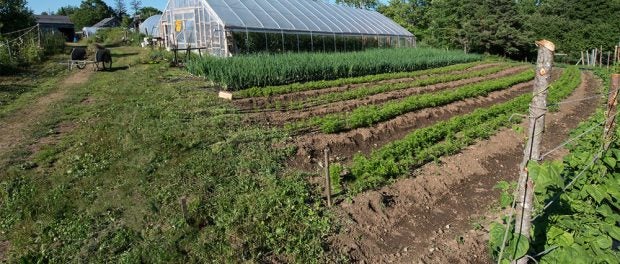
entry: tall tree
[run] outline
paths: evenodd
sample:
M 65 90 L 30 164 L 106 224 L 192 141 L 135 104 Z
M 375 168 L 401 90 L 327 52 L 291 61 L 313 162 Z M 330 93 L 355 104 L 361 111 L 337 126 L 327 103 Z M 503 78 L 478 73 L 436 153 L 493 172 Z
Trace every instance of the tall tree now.
M 382 4 L 377 7 L 377 11 L 388 17 L 414 34 L 418 41 L 427 39 L 429 23 L 428 10 L 430 6 L 430 1 L 424 0 L 390 0 L 386 6 Z
M 142 1 L 140 0 L 131 0 L 130 5 L 133 11 L 134 16 L 134 18 L 137 13 L 138 15 L 139 9 L 140 11 L 142 5 Z
M 138 12 L 138 13 L 141 17 L 145 19 L 154 15 L 161 14 L 163 13 L 159 9 L 152 7 L 142 7 Z
M 28 1 L 24 0 L 0 0 L 0 33 L 5 33 L 14 31 L 18 30 L 34 25 L 35 21 L 34 16 L 32 11 L 26 7 Z
M 103 0 L 83 0 L 79 7 L 70 15 L 71 20 L 73 21 L 76 27 L 80 29 L 86 26 L 91 26 L 105 18 L 107 18 L 116 15 L 112 8 L 107 5 Z
M 115 10 L 114 8 L 115 13 L 118 18 L 120 18 L 124 17 L 122 16 L 127 14 L 127 10 L 125 2 L 125 0 L 115 0 L 114 3 Z
M 340 4 L 344 4 L 350 6 L 358 8 L 370 9 L 374 9 L 378 6 L 379 2 L 378 0 L 336 0 L 336 3 Z

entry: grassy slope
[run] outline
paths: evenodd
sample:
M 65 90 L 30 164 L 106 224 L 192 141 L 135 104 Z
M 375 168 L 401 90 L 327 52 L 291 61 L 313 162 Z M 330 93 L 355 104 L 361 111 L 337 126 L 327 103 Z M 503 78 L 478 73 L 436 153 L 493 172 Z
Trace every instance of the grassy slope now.
M 75 123 L 77 127 L 54 146 L 45 147 L 31 158 L 25 149 L 17 151 L 0 171 L 0 241 L 9 240 L 11 244 L 10 258 L 29 261 L 44 260 L 59 263 L 80 260 L 86 262 L 221 262 L 247 260 L 319 261 L 323 253 L 322 240 L 329 231 L 328 220 L 311 188 L 301 175 L 282 173 L 281 163 L 291 150 L 271 147 L 286 136 L 278 132 L 243 126 L 237 116 L 225 114 L 230 107 L 202 89 L 204 82 L 185 78 L 185 73 L 159 65 L 146 65 L 95 74 L 88 83 L 73 90 L 66 102 L 55 107 L 50 114 L 50 121 L 42 125 L 41 131 L 60 121 Z M 179 201 L 182 196 L 187 196 L 188 215 L 185 220 Z M 119 56 L 115 62 L 116 66 L 127 64 L 133 57 Z M 93 98 L 93 104 L 79 103 L 87 97 Z

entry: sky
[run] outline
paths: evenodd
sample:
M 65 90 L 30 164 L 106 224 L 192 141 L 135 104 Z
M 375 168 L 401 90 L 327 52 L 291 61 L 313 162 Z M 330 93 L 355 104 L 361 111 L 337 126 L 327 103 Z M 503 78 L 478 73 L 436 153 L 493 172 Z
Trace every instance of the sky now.
M 27 0 L 29 8 L 33 10 L 35 14 L 39 14 L 42 12 L 55 12 L 61 7 L 69 5 L 79 6 L 82 0 Z M 142 0 L 142 6 L 151 6 L 161 10 L 164 10 L 167 0 Z M 104 0 L 108 5 L 114 8 L 114 0 Z M 130 0 L 125 0 L 127 6 L 129 4 Z
M 82 0 L 27 0 L 29 8 L 33 10 L 35 14 L 39 14 L 42 12 L 48 12 L 48 13 L 57 11 L 61 7 L 67 6 L 68 5 L 79 6 Z M 142 0 L 142 6 L 151 6 L 163 11 L 168 0 Z M 114 8 L 114 0 L 104 0 L 108 5 Z M 131 0 L 125 0 L 127 6 Z M 380 2 L 388 2 L 383 0 Z

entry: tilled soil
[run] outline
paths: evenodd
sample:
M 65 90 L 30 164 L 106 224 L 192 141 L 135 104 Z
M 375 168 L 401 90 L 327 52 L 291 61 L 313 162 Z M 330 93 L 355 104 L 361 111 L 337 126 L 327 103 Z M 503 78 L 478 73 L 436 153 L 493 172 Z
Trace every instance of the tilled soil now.
M 517 74 L 528 69 L 530 66 L 519 66 L 500 71 L 500 72 L 481 77 L 477 77 L 448 82 L 419 87 L 415 87 L 378 94 L 359 99 L 354 99 L 319 105 L 299 110 L 279 111 L 281 110 L 259 112 L 255 113 L 248 113 L 245 117 L 253 122 L 257 122 L 281 125 L 290 122 L 316 116 L 321 116 L 338 112 L 348 112 L 353 110 L 358 107 L 366 105 L 375 105 L 404 98 L 409 96 L 451 89 L 457 89 L 462 86 Z
M 413 78 L 406 78 L 392 79 L 374 82 L 347 85 L 314 90 L 295 92 L 279 95 L 264 97 L 257 97 L 234 100 L 233 102 L 240 110 L 253 110 L 265 108 L 277 102 L 282 105 L 287 105 L 296 102 L 303 101 L 309 98 L 318 96 L 324 94 L 353 90 L 362 87 L 370 87 L 384 84 L 397 83 L 412 82 L 410 81 L 425 79 L 431 77 L 431 75 L 424 75 Z M 454 71 L 438 75 L 453 74 L 459 74 L 481 70 L 501 65 L 501 63 L 487 63 L 485 64 L 477 65 L 467 69 L 459 71 Z
M 346 161 L 357 153 L 368 154 L 373 150 L 390 142 L 404 137 L 413 130 L 420 128 L 461 115 L 473 112 L 476 109 L 489 106 L 507 101 L 529 91 L 532 82 L 519 84 L 503 90 L 493 92 L 486 96 L 466 99 L 441 106 L 414 111 L 377 124 L 371 127 L 360 128 L 336 134 L 326 134 L 318 132 L 310 133 L 293 138 L 294 143 L 297 147 L 297 153 L 289 163 L 293 166 L 308 170 L 314 169 L 317 162 L 321 159 L 322 151 L 326 148 L 330 149 L 333 159 L 339 161 Z M 552 75 L 552 80 L 560 76 L 561 70 L 555 70 Z
M 356 262 L 375 263 L 487 263 L 492 262 L 487 251 L 488 232 L 487 227 L 490 220 L 496 219 L 500 212 L 490 209 L 497 205 L 498 191 L 492 188 L 499 181 L 515 181 L 518 176 L 518 165 L 521 160 L 525 136 L 520 132 L 504 129 L 488 140 L 482 141 L 455 155 L 441 158 L 439 163 L 428 164 L 415 171 L 409 178 L 398 180 L 392 185 L 358 195 L 349 202 L 343 202 L 336 210 L 343 224 L 342 232 L 332 238 L 332 248 L 335 252 L 347 255 Z M 560 105 L 560 111 L 548 114 L 546 128 L 543 138 L 543 152 L 551 149 L 567 139 L 570 131 L 594 112 L 600 102 L 589 100 Z M 582 74 L 582 84 L 565 102 L 596 95 L 599 91 L 600 81 L 588 72 Z M 566 152 L 559 151 L 550 155 L 547 159 L 560 159 Z M 521 125 L 526 128 L 525 120 Z

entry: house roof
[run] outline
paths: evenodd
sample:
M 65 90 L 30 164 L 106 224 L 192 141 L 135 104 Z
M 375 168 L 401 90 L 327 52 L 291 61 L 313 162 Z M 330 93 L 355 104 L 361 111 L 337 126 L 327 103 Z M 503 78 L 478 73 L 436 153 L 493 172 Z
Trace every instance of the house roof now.
M 110 24 L 114 22 L 118 22 L 118 19 L 114 17 L 108 17 L 110 18 L 106 18 L 100 21 L 91 27 L 107 27 L 111 26 Z
M 36 20 L 38 24 L 69 24 L 73 25 L 73 23 L 70 19 L 70 18 L 66 16 L 48 15 L 36 15 Z

